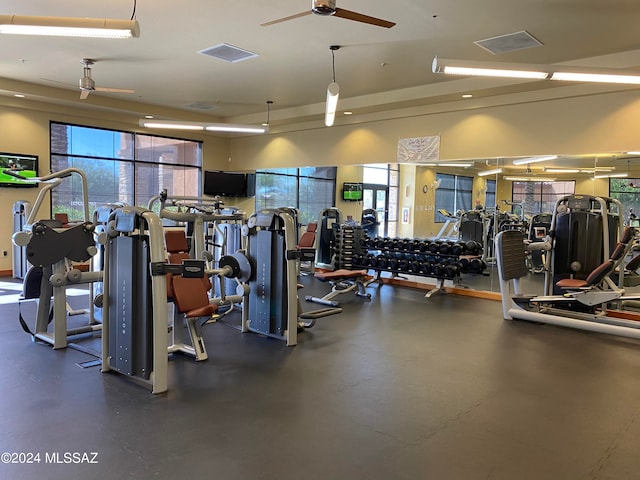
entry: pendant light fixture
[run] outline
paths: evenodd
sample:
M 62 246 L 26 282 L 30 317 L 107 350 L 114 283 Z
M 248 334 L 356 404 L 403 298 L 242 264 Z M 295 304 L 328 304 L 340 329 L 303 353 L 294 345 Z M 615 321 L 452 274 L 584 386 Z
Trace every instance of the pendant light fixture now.
M 329 47 L 332 55 L 332 70 L 333 74 L 332 78 L 332 82 L 328 85 L 326 102 L 325 123 L 326 126 L 332 126 L 334 122 L 337 106 L 339 94 L 339 86 L 335 78 L 335 59 L 334 52 L 341 47 L 337 45 L 333 45 Z

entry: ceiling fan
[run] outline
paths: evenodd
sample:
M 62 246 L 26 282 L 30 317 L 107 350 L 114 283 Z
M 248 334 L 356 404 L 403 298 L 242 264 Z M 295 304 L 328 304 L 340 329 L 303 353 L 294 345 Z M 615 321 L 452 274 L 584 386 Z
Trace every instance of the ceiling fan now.
M 84 65 L 84 72 L 83 76 L 79 81 L 79 87 L 81 91 L 80 95 L 80 99 L 86 99 L 90 93 L 95 91 L 98 92 L 123 93 L 135 93 L 134 90 L 129 89 L 125 89 L 102 87 L 96 87 L 93 79 L 91 75 L 91 66 L 97 62 L 92 59 L 84 58 L 81 63 Z
M 393 27 L 396 23 L 381 19 L 336 7 L 336 0 L 312 0 L 312 5 L 311 10 L 301 13 L 278 19 L 261 24 L 261 26 L 269 26 L 278 23 L 294 19 L 314 13 L 315 14 L 325 16 L 334 16 L 360 22 L 382 27 L 389 28 Z

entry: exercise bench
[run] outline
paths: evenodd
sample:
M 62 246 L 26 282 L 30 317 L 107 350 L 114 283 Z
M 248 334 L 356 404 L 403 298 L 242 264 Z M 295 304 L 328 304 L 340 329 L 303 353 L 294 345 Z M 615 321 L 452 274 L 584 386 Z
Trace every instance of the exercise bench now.
M 368 274 L 367 270 L 353 270 L 339 269 L 339 270 L 323 272 L 315 272 L 314 277 L 322 281 L 329 282 L 332 286 L 332 291 L 323 297 L 305 296 L 305 300 L 333 307 L 339 307 L 339 302 L 333 300 L 336 296 L 350 292 L 355 292 L 356 296 L 366 298 L 371 298 L 371 294 L 366 292 L 365 289 L 373 280 Z

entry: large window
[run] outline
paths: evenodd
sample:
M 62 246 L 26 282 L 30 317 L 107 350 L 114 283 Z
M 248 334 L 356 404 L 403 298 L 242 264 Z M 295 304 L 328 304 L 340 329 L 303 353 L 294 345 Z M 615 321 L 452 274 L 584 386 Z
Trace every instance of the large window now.
M 575 181 L 532 182 L 520 182 L 514 181 L 512 187 L 512 202 L 524 202 L 524 213 L 528 215 L 533 215 L 539 213 L 552 213 L 558 198 L 563 196 L 575 194 Z
M 51 158 L 51 171 L 58 171 L 72 167 L 85 171 L 88 182 L 89 210 L 94 210 L 97 205 L 120 202 L 128 205 L 147 206 L 150 199 L 166 189 L 169 195 L 184 196 L 199 196 L 201 183 L 201 142 L 65 124 L 52 122 L 50 126 Z M 82 220 L 83 211 L 82 198 L 82 186 L 78 177 L 74 175 L 65 180 L 52 191 L 52 213 L 66 212 L 71 220 Z
M 473 177 L 436 173 L 436 181 L 440 181 L 439 187 L 436 191 L 435 198 L 435 222 L 440 223 L 444 222 L 448 219 L 438 212 L 441 210 L 445 210 L 450 213 L 455 214 L 458 210 L 463 211 L 471 210 L 472 206 L 472 199 Z
M 609 178 L 609 196 L 620 201 L 624 209 L 623 213 L 625 224 L 637 227 L 640 226 L 638 219 L 640 219 L 640 179 L 636 178 Z
M 309 167 L 307 168 L 269 169 L 256 171 L 256 209 L 291 207 L 298 209 L 300 216 L 298 220 L 300 224 L 305 225 L 313 221 L 318 221 L 321 211 L 335 205 L 335 191 L 336 167 Z

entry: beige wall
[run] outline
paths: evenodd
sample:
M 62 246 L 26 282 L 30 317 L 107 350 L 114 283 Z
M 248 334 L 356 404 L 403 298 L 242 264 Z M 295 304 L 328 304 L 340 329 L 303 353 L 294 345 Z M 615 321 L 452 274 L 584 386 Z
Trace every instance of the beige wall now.
M 635 91 L 598 95 L 494 106 L 474 109 L 472 103 L 466 103 L 455 110 L 429 114 L 429 108 L 411 112 L 414 116 L 375 121 L 361 125 L 340 125 L 329 128 L 321 127 L 231 140 L 231 153 L 233 158 L 241 159 L 243 169 L 253 169 L 277 166 L 282 167 L 357 165 L 371 163 L 394 163 L 397 157 L 397 140 L 403 138 L 439 135 L 441 139 L 440 159 L 467 159 L 538 155 L 547 153 L 569 155 L 640 150 L 640 143 L 635 126 L 640 115 L 640 100 Z

